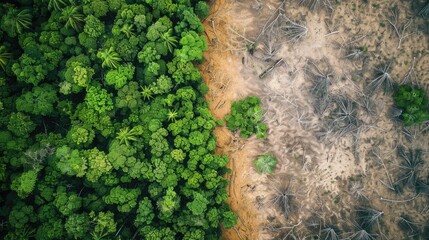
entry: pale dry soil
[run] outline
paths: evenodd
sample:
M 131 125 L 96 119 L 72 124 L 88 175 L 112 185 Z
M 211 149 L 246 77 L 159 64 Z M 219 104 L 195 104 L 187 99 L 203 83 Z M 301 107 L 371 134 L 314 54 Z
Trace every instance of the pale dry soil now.
M 421 31 L 422 20 L 417 18 L 408 1 L 332 1 L 332 10 L 322 7 L 315 11 L 298 5 L 299 1 L 284 1 L 280 12 L 289 19 L 306 27 L 308 31 L 304 37 L 295 43 L 281 36 L 267 41 L 267 24 L 281 4 L 278 0 L 221 0 L 212 2 L 211 14 L 204 22 L 209 47 L 204 56 L 206 61 L 201 66 L 205 82 L 211 89 L 206 96 L 213 114 L 219 120 L 229 113 L 231 101 L 251 95 L 261 97 L 265 112 L 264 121 L 269 127 L 268 138 L 262 140 L 254 138 L 242 139 L 224 127 L 217 128 L 215 132 L 218 139 L 218 153 L 229 155 L 232 173 L 226 176 L 232 182 L 228 189 L 231 208 L 239 217 L 238 224 L 232 229 L 222 231 L 224 239 L 300 239 L 312 234 L 308 227 L 308 219 L 314 219 L 322 226 L 330 224 L 337 225 L 343 232 L 342 238 L 351 236 L 356 228 L 351 221 L 358 206 L 369 206 L 383 213 L 379 226 L 375 231 L 376 239 L 410 239 L 397 228 L 398 218 L 406 213 L 421 227 L 429 218 L 427 196 L 416 195 L 411 188 L 405 188 L 403 194 L 396 194 L 385 186 L 397 179 L 400 173 L 400 160 L 396 153 L 399 146 L 423 150 L 425 162 L 419 169 L 418 177 L 425 181 L 428 175 L 429 157 L 429 137 L 424 125 L 408 128 L 411 137 L 406 139 L 401 123 L 395 122 L 387 116 L 393 104 L 391 94 L 378 91 L 369 95 L 365 90 L 369 82 L 376 77 L 375 68 L 382 65 L 390 66 L 388 72 L 395 82 L 418 84 L 428 92 L 429 80 L 429 65 L 428 36 Z M 336 107 L 333 101 L 321 115 L 315 112 L 314 79 L 307 69 L 316 69 L 332 75 L 328 90 L 332 100 L 342 96 L 352 100 L 359 123 L 359 129 L 343 135 L 323 135 Z M 266 152 L 272 152 L 279 160 L 275 173 L 270 176 L 260 175 L 253 168 L 252 161 Z M 280 212 L 272 200 L 277 187 L 288 185 L 293 193 L 291 213 L 286 216 Z M 404 37 L 399 45 L 399 37 L 387 19 L 393 22 L 390 9 L 395 5 L 399 8 L 397 27 L 401 28 L 411 18 L 410 26 L 400 33 Z M 373 115 L 365 112 L 361 101 L 366 96 L 374 102 Z M 361 58 L 354 60 L 345 57 L 354 49 L 364 50 Z M 280 59 L 284 60 L 261 80 L 258 76 Z M 249 54 L 248 47 L 253 42 L 256 48 L 253 54 Z M 352 186 L 360 188 L 361 197 L 357 197 Z

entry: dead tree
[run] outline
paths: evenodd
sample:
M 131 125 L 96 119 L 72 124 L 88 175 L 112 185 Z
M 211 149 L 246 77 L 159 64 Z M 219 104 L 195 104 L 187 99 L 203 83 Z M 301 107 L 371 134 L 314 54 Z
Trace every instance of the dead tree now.
M 391 8 L 391 16 L 387 20 L 394 29 L 395 33 L 397 36 L 399 40 L 397 47 L 398 49 L 400 48 L 402 43 L 405 38 L 413 34 L 412 32 L 410 33 L 406 33 L 407 29 L 412 25 L 413 21 L 412 19 L 406 19 L 406 21 L 402 24 L 399 23 L 399 10 L 397 6 L 395 6 Z
M 391 64 L 390 64 L 375 68 L 376 73 L 376 77 L 372 80 L 370 82 L 367 86 L 366 89 L 368 93 L 373 93 L 381 89 L 383 89 L 383 90 L 385 94 L 392 91 L 394 87 L 394 82 L 389 72 L 389 71 Z

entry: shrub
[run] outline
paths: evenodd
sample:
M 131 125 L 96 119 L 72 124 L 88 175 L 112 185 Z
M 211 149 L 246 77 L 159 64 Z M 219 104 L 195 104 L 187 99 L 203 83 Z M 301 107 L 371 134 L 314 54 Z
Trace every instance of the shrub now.
M 426 94 L 422 88 L 406 84 L 399 87 L 395 92 L 393 96 L 395 103 L 402 111 L 400 117 L 404 122 L 404 126 L 409 126 L 421 123 L 429 119 L 429 113 L 427 105 L 428 101 Z
M 274 172 L 276 165 L 278 162 L 278 161 L 275 156 L 274 156 L 270 153 L 261 156 L 255 160 L 254 159 L 254 164 L 256 171 L 260 174 L 270 174 Z
M 263 115 L 262 108 L 260 104 L 260 99 L 256 97 L 252 96 L 233 102 L 231 108 L 231 115 L 226 115 L 225 119 L 227 123 L 227 127 L 232 131 L 240 130 L 240 137 L 246 138 L 253 134 L 256 134 L 257 138 L 266 138 L 267 132 L 267 127 L 262 121 Z

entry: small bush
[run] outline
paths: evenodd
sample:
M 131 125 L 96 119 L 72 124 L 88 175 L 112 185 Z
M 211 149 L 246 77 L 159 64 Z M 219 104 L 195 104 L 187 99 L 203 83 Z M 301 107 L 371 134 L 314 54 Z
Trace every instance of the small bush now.
M 232 131 L 240 130 L 240 137 L 246 138 L 253 134 L 256 134 L 257 138 L 266 138 L 267 134 L 267 126 L 262 122 L 263 115 L 262 108 L 260 104 L 260 99 L 256 97 L 252 96 L 233 102 L 231 108 L 231 115 L 226 115 L 225 119 L 227 123 L 227 127 Z
M 429 113 L 427 105 L 428 101 L 426 94 L 423 89 L 418 87 L 409 85 L 403 85 L 398 88 L 395 92 L 393 96 L 395 103 L 402 111 L 400 117 L 404 122 L 404 126 L 409 126 L 421 123 L 429 119 Z
M 254 159 L 254 164 L 256 171 L 260 174 L 270 174 L 274 172 L 276 165 L 278 162 L 278 160 L 270 153 L 271 154 L 266 154 L 261 156 L 255 160 Z

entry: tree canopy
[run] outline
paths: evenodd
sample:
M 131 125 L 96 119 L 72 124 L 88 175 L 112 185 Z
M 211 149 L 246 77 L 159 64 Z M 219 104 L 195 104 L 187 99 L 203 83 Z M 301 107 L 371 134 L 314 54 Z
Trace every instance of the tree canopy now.
M 207 239 L 220 239 L 220 226 L 231 228 L 238 220 L 226 202 L 228 181 L 222 177 L 227 171 L 228 158 L 215 154 L 216 139 L 212 132 L 216 125 L 204 97 L 206 91 L 196 64 L 203 61 L 202 55 L 207 46 L 201 19 L 208 17 L 209 8 L 207 2 L 195 0 L 23 0 L 0 3 L 0 185 L 0 220 L 3 224 L 0 239 Z M 254 114 L 259 113 L 257 107 L 252 105 Z

